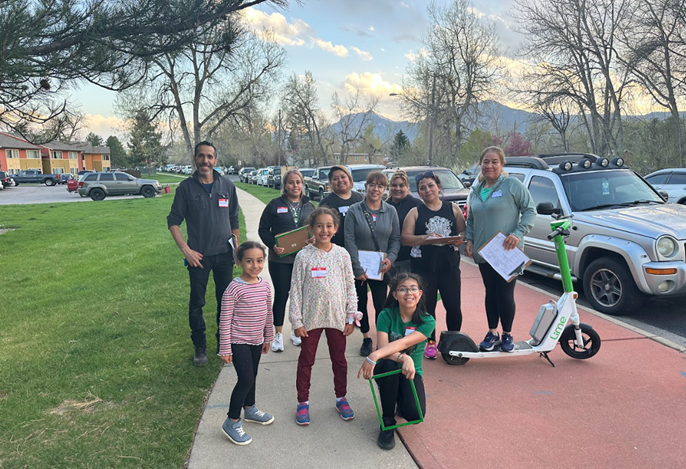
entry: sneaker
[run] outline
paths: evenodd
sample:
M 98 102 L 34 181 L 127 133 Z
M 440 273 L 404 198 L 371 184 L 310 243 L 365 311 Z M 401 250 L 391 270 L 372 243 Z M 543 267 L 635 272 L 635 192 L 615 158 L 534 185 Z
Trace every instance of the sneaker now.
M 297 407 L 296 416 L 296 423 L 299 425 L 309 425 L 310 423 L 309 409 L 309 405 L 305 403 L 299 403 Z
M 363 341 L 362 345 L 360 349 L 360 355 L 364 357 L 365 357 L 369 356 L 372 352 L 372 339 L 370 338 L 364 338 Z
M 339 412 L 341 414 L 341 418 L 346 421 L 354 419 L 354 413 L 349 404 L 345 398 L 341 400 L 336 402 L 336 408 Z
M 437 345 L 435 341 L 431 340 L 429 340 L 424 353 L 425 358 L 433 360 L 436 360 L 438 354 Z
M 235 444 L 240 445 L 247 445 L 251 443 L 252 439 L 243 429 L 240 418 L 237 422 L 233 422 L 228 416 L 222 426 L 222 430 L 225 435 Z
M 509 353 L 514 352 L 514 343 L 512 335 L 508 333 L 503 333 L 502 337 L 502 341 L 500 347 L 502 351 L 507 352 Z
M 201 366 L 205 365 L 208 361 L 208 358 L 206 352 L 206 347 L 200 346 L 199 346 L 195 348 L 195 352 L 193 360 L 194 365 L 197 366 Z
M 257 423 L 263 425 L 268 425 L 274 422 L 274 418 L 271 414 L 260 411 L 255 405 L 251 406 L 251 407 L 244 409 L 244 420 L 247 422 Z
M 381 430 L 378 437 L 377 441 L 377 445 L 382 449 L 386 450 L 390 450 L 394 448 L 395 444 L 394 431 L 393 429 L 389 430 Z
M 301 344 L 301 338 L 296 336 L 294 332 L 295 331 L 291 331 L 291 340 L 294 346 L 300 346 Z
M 500 343 L 500 337 L 498 333 L 494 334 L 489 331 L 486 335 L 484 340 L 479 345 L 480 349 L 486 351 L 492 351 L 497 344 Z
M 283 338 L 283 334 L 281 333 L 275 333 L 273 341 L 271 347 L 272 352 L 283 352 L 284 350 Z

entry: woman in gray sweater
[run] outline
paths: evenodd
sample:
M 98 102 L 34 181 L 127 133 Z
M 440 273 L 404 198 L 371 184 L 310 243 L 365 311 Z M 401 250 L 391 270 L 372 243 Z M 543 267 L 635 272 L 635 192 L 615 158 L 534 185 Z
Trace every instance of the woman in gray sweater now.
M 523 238 L 534 225 L 536 214 L 533 200 L 528 190 L 518 179 L 509 177 L 503 171 L 505 156 L 503 150 L 498 147 L 488 147 L 482 153 L 480 159 L 481 170 L 478 183 L 472 187 L 469 197 L 465 254 L 477 261 L 486 291 L 485 300 L 489 331 L 480 345 L 481 349 L 491 351 L 499 344 L 502 351 L 509 352 L 514 351 L 514 342 L 511 332 L 515 312 L 514 291 L 516 279 L 509 283 L 498 274 L 484 259 L 479 256 L 477 250 L 500 231 L 506 236 L 503 246 L 507 250 L 524 247 Z M 503 328 L 502 342 L 498 333 L 498 322 Z
M 369 279 L 359 260 L 359 250 L 384 252 L 386 256 L 383 262 L 381 273 L 385 275 L 397 258 L 400 247 L 400 232 L 398 216 L 396 211 L 393 207 L 382 200 L 387 184 L 387 177 L 380 172 L 375 171 L 368 174 L 365 185 L 366 196 L 363 201 L 351 205 L 347 213 L 344 231 L 345 247 L 349 252 L 352 263 L 358 300 L 358 310 L 362 312 L 361 329 L 364 338 L 360 351 L 360 355 L 367 356 L 372 352 L 372 339 L 369 332 L 369 322 L 367 308 L 367 284 L 371 292 L 377 319 L 384 306 L 387 295 L 387 285 L 384 281 Z

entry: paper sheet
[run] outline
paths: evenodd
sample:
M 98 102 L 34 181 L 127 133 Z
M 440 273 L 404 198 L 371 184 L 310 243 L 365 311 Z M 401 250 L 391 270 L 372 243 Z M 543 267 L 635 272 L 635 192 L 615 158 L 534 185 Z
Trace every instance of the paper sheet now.
M 381 265 L 385 257 L 385 253 L 381 252 L 360 250 L 358 251 L 360 264 L 363 269 L 366 270 L 366 274 L 369 279 L 378 280 L 382 280 L 384 274 L 380 273 Z
M 511 250 L 505 250 L 503 244 L 506 238 L 501 231 L 477 251 L 503 278 L 509 282 L 518 275 L 523 272 L 524 268 L 532 262 L 518 247 Z

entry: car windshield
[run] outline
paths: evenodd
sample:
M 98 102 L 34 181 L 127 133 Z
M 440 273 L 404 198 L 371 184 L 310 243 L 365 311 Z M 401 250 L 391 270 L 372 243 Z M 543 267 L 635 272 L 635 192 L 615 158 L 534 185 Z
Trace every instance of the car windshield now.
M 304 170 L 300 170 L 300 171 L 304 178 L 305 177 L 311 177 L 314 173 L 314 169 L 302 169 Z
M 416 176 L 430 171 L 434 173 L 440 179 L 442 190 L 455 190 L 464 189 L 464 186 L 454 173 L 447 169 L 428 169 L 424 170 L 407 171 L 407 175 L 410 183 L 410 190 L 413 192 L 417 192 L 417 182 L 415 179 Z
M 566 192 L 568 200 L 573 211 L 596 210 L 621 206 L 627 206 L 656 203 L 664 203 L 655 191 L 633 172 L 627 169 L 620 170 L 610 170 L 561 174 L 561 180 Z
M 360 182 L 364 183 L 366 181 L 367 175 L 371 172 L 375 171 L 379 171 L 379 168 L 362 168 L 358 169 L 353 169 L 351 172 L 353 177 L 353 181 L 356 182 Z

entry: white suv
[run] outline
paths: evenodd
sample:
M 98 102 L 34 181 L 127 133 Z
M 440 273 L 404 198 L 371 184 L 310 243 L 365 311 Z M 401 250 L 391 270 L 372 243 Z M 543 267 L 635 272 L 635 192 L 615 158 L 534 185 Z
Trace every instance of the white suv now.
M 645 176 L 645 180 L 653 186 L 656 190 L 666 192 L 668 196 L 668 202 L 682 204 L 686 204 L 686 168 L 672 168 L 657 171 Z

